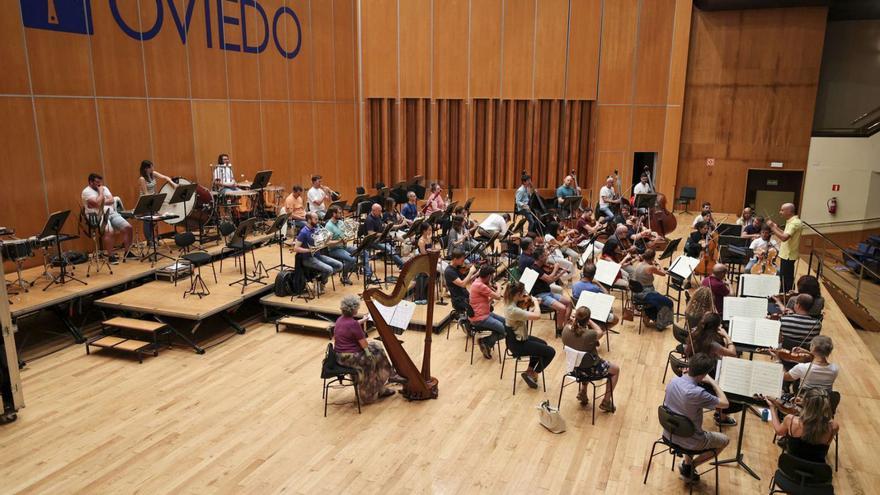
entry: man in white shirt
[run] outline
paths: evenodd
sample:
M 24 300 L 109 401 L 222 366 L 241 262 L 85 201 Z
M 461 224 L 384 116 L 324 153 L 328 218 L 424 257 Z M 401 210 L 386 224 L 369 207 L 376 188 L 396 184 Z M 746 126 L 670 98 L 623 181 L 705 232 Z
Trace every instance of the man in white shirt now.
M 764 226 L 761 230 L 760 236 L 752 241 L 749 247 L 753 252 L 755 254 L 744 268 L 744 273 L 750 273 L 751 268 L 759 262 L 759 255 L 766 254 L 770 247 L 772 247 L 778 250 L 778 243 L 771 236 L 771 231 L 768 226 Z
M 318 175 L 313 175 L 311 179 L 312 183 L 312 187 L 308 190 L 307 195 L 309 211 L 316 213 L 320 219 L 323 219 L 327 210 L 327 202 L 330 196 L 326 187 L 322 186 L 322 176 Z
M 610 218 L 614 218 L 614 214 L 609 206 L 610 203 L 615 202 L 615 198 L 616 194 L 613 186 L 614 178 L 615 177 L 609 176 L 606 179 L 605 185 L 600 188 L 599 203 L 599 213 L 603 216 Z
M 478 227 L 478 234 L 482 237 L 487 238 L 497 232 L 502 236 L 506 234 L 508 227 L 508 223 L 510 219 L 510 215 L 506 213 L 502 215 L 495 213 L 491 213 Z
M 104 212 L 107 211 L 108 217 L 107 227 L 102 238 L 104 249 L 111 251 L 114 244 L 114 233 L 121 234 L 127 256 L 134 256 L 129 252 L 132 241 L 132 226 L 115 210 L 115 198 L 109 190 L 103 183 L 103 177 L 96 173 L 91 173 L 88 178 L 88 186 L 81 192 L 81 201 L 86 215 L 93 214 L 97 216 L 97 222 L 101 222 Z M 114 262 L 113 255 L 110 262 Z
M 649 194 L 654 192 L 648 180 L 648 175 L 643 173 L 640 178 L 640 182 L 634 186 L 633 191 L 633 195 L 644 194 Z
M 214 166 L 213 173 L 213 179 L 214 189 L 219 191 L 224 194 L 229 191 L 234 190 L 238 190 L 237 184 L 235 180 L 230 160 L 228 154 L 220 154 L 218 157 L 218 163 Z

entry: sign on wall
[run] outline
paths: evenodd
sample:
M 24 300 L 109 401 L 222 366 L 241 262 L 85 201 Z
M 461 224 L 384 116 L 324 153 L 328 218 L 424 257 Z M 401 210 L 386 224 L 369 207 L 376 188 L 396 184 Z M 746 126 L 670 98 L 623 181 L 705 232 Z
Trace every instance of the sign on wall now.
M 142 26 L 138 19 L 125 19 L 119 9 L 119 3 L 133 0 L 20 0 L 23 23 L 26 28 L 56 31 L 87 35 L 94 35 L 95 27 L 92 23 L 92 1 L 107 2 L 117 28 L 135 41 L 149 42 L 164 29 L 175 29 L 184 46 L 190 39 L 188 35 L 195 7 L 203 9 L 205 22 L 205 42 L 207 47 L 230 51 L 256 54 L 263 53 L 269 46 L 270 37 L 276 51 L 286 59 L 294 59 L 299 52 L 302 42 L 302 31 L 298 15 L 290 8 L 284 5 L 273 12 L 267 12 L 259 0 L 186 0 L 179 11 L 174 0 L 141 0 L 141 5 L 155 1 L 155 19 L 145 19 Z M 262 26 L 263 38 L 254 45 L 248 45 L 248 30 L 256 30 L 254 12 Z M 228 26 L 237 26 L 241 33 L 241 44 L 227 42 L 225 33 Z M 288 46 L 280 33 L 285 33 L 285 27 L 290 32 L 296 32 L 296 46 Z

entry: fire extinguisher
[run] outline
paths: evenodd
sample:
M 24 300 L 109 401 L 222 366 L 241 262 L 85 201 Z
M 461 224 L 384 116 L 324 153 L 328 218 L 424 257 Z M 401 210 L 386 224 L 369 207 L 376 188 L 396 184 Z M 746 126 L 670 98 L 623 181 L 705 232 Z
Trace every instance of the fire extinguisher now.
M 833 197 L 828 200 L 826 204 L 827 206 L 828 213 L 832 214 L 836 214 L 837 208 L 837 197 Z

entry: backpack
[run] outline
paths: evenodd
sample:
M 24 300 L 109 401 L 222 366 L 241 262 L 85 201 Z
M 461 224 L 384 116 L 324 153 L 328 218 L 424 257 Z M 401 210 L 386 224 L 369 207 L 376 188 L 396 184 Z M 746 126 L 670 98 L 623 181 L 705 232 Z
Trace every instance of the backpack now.
M 294 274 L 294 270 L 281 270 L 276 276 L 274 287 L 274 294 L 280 297 L 289 296 L 294 294 L 292 291 Z

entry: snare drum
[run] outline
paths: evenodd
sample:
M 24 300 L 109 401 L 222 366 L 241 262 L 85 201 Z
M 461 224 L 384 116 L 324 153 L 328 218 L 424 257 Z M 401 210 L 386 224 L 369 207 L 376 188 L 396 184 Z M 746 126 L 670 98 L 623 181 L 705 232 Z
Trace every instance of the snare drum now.
M 2 250 L 2 256 L 4 260 L 15 261 L 19 261 L 27 259 L 33 256 L 33 243 L 27 239 L 15 239 L 13 240 L 4 240 L 0 246 L 0 250 Z

